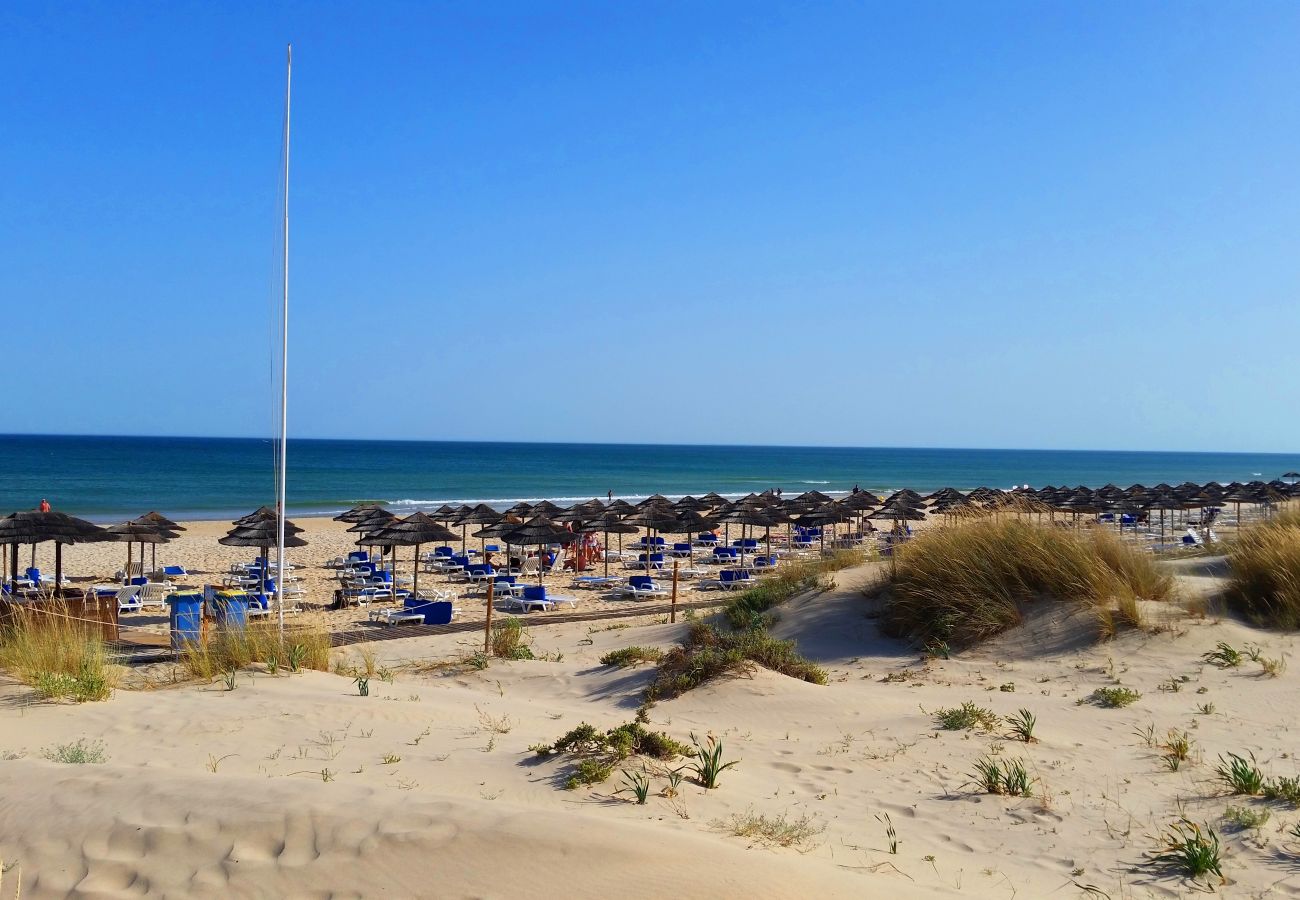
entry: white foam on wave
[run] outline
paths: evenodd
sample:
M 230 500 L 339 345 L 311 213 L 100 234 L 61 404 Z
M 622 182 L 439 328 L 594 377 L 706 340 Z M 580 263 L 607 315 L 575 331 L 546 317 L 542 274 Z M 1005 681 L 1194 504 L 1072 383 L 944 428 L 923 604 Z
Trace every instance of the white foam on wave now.
M 435 508 L 445 504 L 455 506 L 473 506 L 485 504 L 494 508 L 503 509 L 521 502 L 535 504 L 544 500 L 560 505 L 571 505 L 593 499 L 589 496 L 552 496 L 548 497 L 483 498 L 441 498 L 425 499 L 407 498 L 385 501 L 384 504 L 393 508 L 418 510 Z M 652 495 L 642 494 L 616 494 L 615 498 L 634 503 L 641 501 Z M 749 492 L 720 493 L 726 499 L 737 499 L 747 496 Z M 668 494 L 663 496 L 670 500 L 677 500 L 689 495 L 685 494 Z M 848 491 L 830 491 L 828 495 L 848 495 Z M 830 482 L 801 482 L 813 484 L 826 484 Z M 708 491 L 690 495 L 699 496 Z M 595 497 L 603 501 L 605 498 Z

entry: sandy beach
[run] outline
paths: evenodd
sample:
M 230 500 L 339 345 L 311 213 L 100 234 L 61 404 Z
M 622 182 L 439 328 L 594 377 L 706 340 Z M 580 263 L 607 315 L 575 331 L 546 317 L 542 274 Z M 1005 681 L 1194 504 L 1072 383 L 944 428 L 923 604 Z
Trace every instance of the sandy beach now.
M 369 606 L 331 609 L 335 589 L 339 586 L 337 570 L 325 564 L 356 549 L 356 534 L 347 532 L 350 525 L 324 517 L 294 518 L 309 546 L 287 552 L 305 593 L 298 604 L 313 622 L 322 622 L 332 631 L 370 630 Z M 230 530 L 230 522 L 183 521 L 186 530 L 170 543 L 145 546 L 146 571 L 151 571 L 155 550 L 158 565 L 182 565 L 191 576 L 174 580 L 178 586 L 219 585 L 234 563 L 251 561 L 257 554 L 256 548 L 226 547 L 217 541 Z M 81 544 L 64 548 L 64 573 L 77 586 L 114 582 L 114 575 L 127 567 L 127 546 L 120 543 Z M 456 621 L 480 621 L 487 615 L 484 589 L 434 573 L 421 572 L 420 589 L 450 590 L 457 610 Z M 542 576 L 548 591 L 576 598 L 578 611 L 627 610 L 634 601 L 605 599 L 603 591 L 574 586 L 573 572 L 554 572 Z M 123 615 L 124 634 L 136 628 L 161 634 L 166 631 L 166 615 L 150 610 Z M 681 578 L 678 598 L 683 604 L 704 599 L 724 600 L 717 590 L 698 590 L 698 579 Z M 54 562 L 52 544 L 37 545 L 34 564 L 46 572 L 53 572 Z M 399 577 L 410 578 L 414 548 L 404 547 L 397 549 Z M 609 575 L 624 577 L 637 573 L 611 561 Z M 32 564 L 32 547 L 24 547 L 20 559 L 20 570 Z M 625 535 L 622 543 L 628 547 L 647 532 Z M 466 546 L 478 550 L 484 542 L 471 536 Z M 583 574 L 600 575 L 605 570 L 601 563 Z M 668 572 L 655 576 L 666 586 L 671 579 Z M 618 549 L 618 536 L 610 535 L 610 548 Z M 732 538 L 740 536 L 739 528 L 732 528 Z M 139 548 L 136 544 L 134 559 L 138 562 Z M 537 583 L 534 575 L 527 582 Z
M 645 805 L 633 803 L 619 774 L 599 786 L 563 789 L 573 761 L 561 755 L 541 760 L 528 750 L 586 721 L 604 730 L 631 719 L 650 669 L 601 666 L 603 653 L 634 644 L 671 647 L 690 624 L 541 624 L 529 630 L 534 648 L 550 660 L 495 661 L 485 670 L 414 668 L 408 661 L 463 657 L 478 639 L 454 634 L 375 643 L 378 664 L 394 674 L 361 697 L 350 677 L 244 671 L 235 688 L 194 682 L 146 691 L 119 690 L 109 702 L 76 706 L 36 702 L 28 688 L 7 681 L 1 694 L 0 852 L 22 868 L 23 896 L 582 896 L 1001 896 L 1185 896 L 1194 886 L 1148 862 L 1159 830 L 1181 816 L 1215 824 L 1225 845 L 1226 896 L 1296 894 L 1294 811 L 1226 795 L 1214 773 L 1220 753 L 1251 754 L 1270 775 L 1297 775 L 1288 723 L 1298 710 L 1291 675 L 1263 679 L 1255 668 L 1215 669 L 1200 657 L 1219 642 L 1261 645 L 1270 656 L 1294 654 L 1296 639 L 1218 618 L 1190 616 L 1171 604 L 1149 611 L 1150 627 L 1101 644 L 1078 618 L 1049 611 L 960 658 L 921 660 L 907 644 L 880 636 L 861 588 L 873 577 L 874 564 L 837 572 L 834 589 L 786 603 L 772 632 L 827 669 L 830 683 L 819 687 L 758 668 L 750 677 L 723 678 L 651 709 L 649 727 L 685 742 L 691 733 L 721 738 L 725 758 L 739 760 L 711 791 L 684 780 L 673 797 L 661 772 Z M 952 732 L 937 727 L 933 712 L 968 701 L 1006 716 L 1028 707 L 1038 720 L 1035 743 L 1015 741 L 1005 726 Z M 1023 760 L 1035 783 L 1030 797 L 988 796 L 972 783 L 979 758 Z M 1143 734 L 1161 738 L 1172 728 L 1192 738 L 1191 756 L 1178 772 L 1167 771 Z M 79 741 L 103 748 L 103 763 L 71 766 L 44 758 L 53 748 Z M 1190 559 L 1177 574 L 1185 594 L 1214 593 L 1214 567 Z M 1119 683 L 1142 696 L 1126 709 L 1105 709 L 1088 701 L 1096 688 Z M 1221 819 L 1233 804 L 1271 811 L 1261 828 L 1235 828 Z M 789 847 L 746 832 L 755 820 L 795 826 Z M 346 663 L 363 664 L 356 647 L 334 651 Z

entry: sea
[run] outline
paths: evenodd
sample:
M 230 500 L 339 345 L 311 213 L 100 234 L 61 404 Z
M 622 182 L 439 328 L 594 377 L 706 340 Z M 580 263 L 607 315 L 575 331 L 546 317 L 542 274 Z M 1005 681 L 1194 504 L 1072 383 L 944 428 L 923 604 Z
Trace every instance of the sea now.
M 856 487 L 882 493 L 905 487 L 924 492 L 947 486 L 959 488 L 1105 484 L 1269 480 L 1300 468 L 1300 454 L 973 449 L 805 447 L 328 440 L 291 439 L 288 446 L 287 503 L 291 516 L 334 514 L 360 502 L 381 502 L 400 512 L 451 504 L 486 503 L 498 508 L 545 499 L 563 505 L 610 494 L 633 502 L 655 493 L 671 497 L 714 491 L 730 498 L 777 487 L 789 496 L 815 489 L 836 497 Z M 155 510 L 175 519 L 231 519 L 275 500 L 274 445 L 270 439 L 0 435 L 0 512 L 35 508 L 44 497 L 58 510 L 108 523 Z

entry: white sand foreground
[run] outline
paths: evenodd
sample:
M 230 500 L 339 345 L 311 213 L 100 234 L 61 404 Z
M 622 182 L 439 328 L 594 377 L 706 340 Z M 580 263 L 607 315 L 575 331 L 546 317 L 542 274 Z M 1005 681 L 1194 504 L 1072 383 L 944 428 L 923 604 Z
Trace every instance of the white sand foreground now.
M 856 586 L 862 571 L 840 572 L 841 590 L 787 604 L 774 631 L 831 672 L 824 688 L 768 672 L 714 682 L 651 710 L 652 726 L 680 739 L 710 732 L 724 740 L 724 758 L 740 760 L 711 792 L 685 781 L 675 799 L 658 795 L 668 782 L 656 776 L 647 806 L 633 804 L 617 773 L 605 786 L 565 791 L 569 759 L 536 760 L 527 746 L 550 741 L 584 720 L 605 729 L 631 719 L 651 670 L 601 667 L 600 654 L 629 644 L 671 645 L 687 625 L 545 625 L 530 629 L 537 650 L 564 654 L 561 661 L 495 662 L 488 670 L 435 674 L 398 669 L 393 684 L 372 680 L 369 698 L 338 674 L 243 674 L 236 689 L 193 683 L 147 692 L 119 691 L 109 702 L 79 706 L 36 703 L 19 684 L 0 684 L 0 857 L 20 867 L 24 897 L 678 896 L 683 897 L 1080 897 L 1180 897 L 1200 893 L 1198 887 L 1148 862 L 1160 830 L 1183 815 L 1216 828 L 1224 844 L 1225 897 L 1290 896 L 1300 892 L 1300 842 L 1288 832 L 1300 819 L 1293 808 L 1227 795 L 1214 773 L 1220 753 L 1253 754 L 1267 775 L 1299 775 L 1291 733 L 1299 705 L 1293 673 L 1261 678 L 1256 662 L 1219 670 L 1200 659 L 1218 641 L 1260 644 L 1268 657 L 1294 654 L 1295 638 L 1224 621 L 1170 615 L 1167 631 L 1128 633 L 1109 643 L 1083 641 L 1076 621 L 1046 616 L 976 651 L 925 664 L 904 644 L 880 637 Z M 996 731 L 941 731 L 931 713 L 970 700 L 1008 716 L 1023 706 L 1037 714 L 1039 743 L 1025 744 Z M 979 794 L 970 774 L 981 756 L 1023 760 L 1037 781 L 1029 799 Z M 732 817 L 750 815 L 806 819 L 819 832 L 797 847 L 776 847 L 732 834 Z M 477 638 L 452 635 L 376 643 L 381 663 L 465 653 Z M 1149 726 L 1160 739 L 1173 727 L 1195 742 L 1191 760 L 1171 773 L 1139 734 Z M 42 758 L 42 750 L 82 739 L 102 742 L 106 763 L 70 766 Z M 1117 681 L 1143 694 L 1130 708 L 1108 709 L 1081 700 Z M 1234 829 L 1221 818 L 1230 804 L 1268 811 L 1271 818 L 1259 829 Z M 889 853 L 884 817 L 897 831 L 897 853 Z

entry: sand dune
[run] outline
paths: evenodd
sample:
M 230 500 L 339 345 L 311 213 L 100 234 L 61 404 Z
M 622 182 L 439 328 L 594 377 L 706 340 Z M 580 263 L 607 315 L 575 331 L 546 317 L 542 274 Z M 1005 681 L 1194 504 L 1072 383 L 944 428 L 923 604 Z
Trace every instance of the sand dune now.
M 686 782 L 677 798 L 654 795 L 644 807 L 617 793 L 619 775 L 600 787 L 562 790 L 571 763 L 563 758 L 538 760 L 526 749 L 587 721 L 604 729 L 631 719 L 650 670 L 601 667 L 602 652 L 635 643 L 667 646 L 680 637 L 686 624 L 610 628 L 604 623 L 537 626 L 529 632 L 552 661 L 497 662 L 485 671 L 424 674 L 399 668 L 392 684 L 372 680 L 369 698 L 338 674 L 242 675 L 237 690 L 190 684 L 149 692 L 120 691 L 110 702 L 79 707 L 29 703 L 19 685 L 5 685 L 0 704 L 0 751 L 23 755 L 0 762 L 0 856 L 22 864 L 25 896 L 639 896 L 1076 896 L 1089 884 L 1115 898 L 1190 895 L 1192 886 L 1148 864 L 1158 831 L 1184 813 L 1221 831 L 1229 897 L 1296 894 L 1300 845 L 1288 832 L 1300 817 L 1294 810 L 1226 796 L 1213 774 L 1219 753 L 1252 753 L 1269 775 L 1297 775 L 1291 728 L 1297 705 L 1292 673 L 1264 679 L 1255 663 L 1221 671 L 1200 659 L 1218 641 L 1261 644 L 1268 655 L 1294 654 L 1295 639 L 1229 622 L 1180 617 L 1160 633 L 1131 632 L 1095 645 L 1069 617 L 1031 616 L 1025 627 L 955 659 L 923 663 L 909 647 L 878 634 L 856 587 L 866 570 L 840 574 L 843 589 L 783 606 L 774 634 L 790 638 L 831 673 L 824 688 L 768 672 L 714 682 L 652 709 L 652 726 L 684 741 L 691 732 L 721 736 L 727 758 L 741 760 L 711 792 Z M 1007 716 L 1023 706 L 1037 714 L 1039 743 L 1023 744 L 995 731 L 940 731 L 931 713 L 969 700 Z M 1023 760 L 1037 782 L 1032 798 L 979 794 L 970 773 L 980 757 Z M 805 817 L 816 833 L 798 848 L 775 847 L 731 834 L 735 816 Z M 460 655 L 477 643 L 473 636 L 450 635 L 377 644 L 381 664 Z M 1157 738 L 1173 727 L 1188 732 L 1196 750 L 1179 772 L 1168 772 L 1138 733 L 1150 726 Z M 107 762 L 76 766 L 46 761 L 40 750 L 84 738 L 102 742 Z M 1087 702 L 1094 689 L 1119 682 L 1142 692 L 1139 702 L 1122 710 Z M 1235 830 L 1221 820 L 1229 804 L 1268 808 L 1272 818 L 1260 829 Z M 898 853 L 888 852 L 885 816 L 897 832 Z

